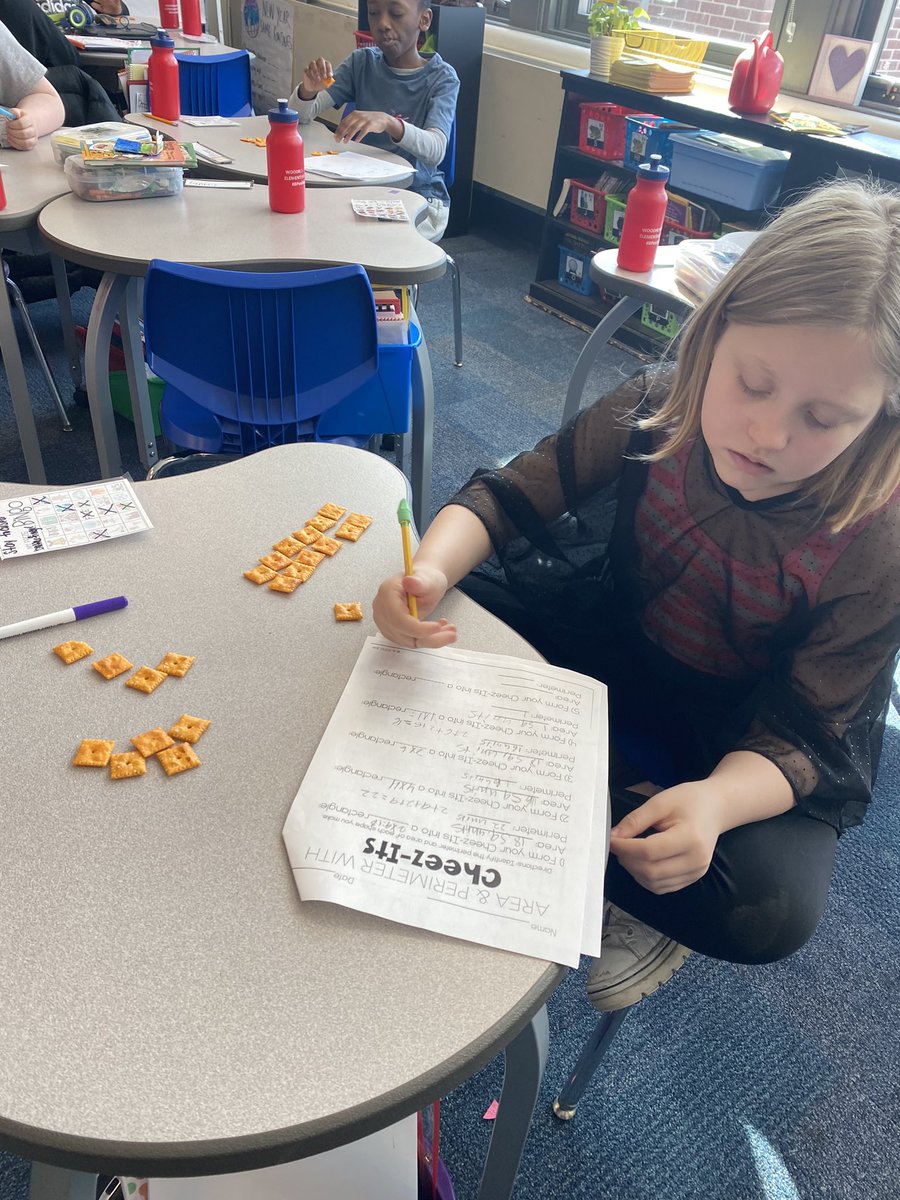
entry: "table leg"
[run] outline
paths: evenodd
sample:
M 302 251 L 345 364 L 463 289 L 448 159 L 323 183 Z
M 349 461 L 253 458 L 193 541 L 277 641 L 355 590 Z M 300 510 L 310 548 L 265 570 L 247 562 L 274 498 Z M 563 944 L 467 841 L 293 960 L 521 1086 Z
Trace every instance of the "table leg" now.
M 123 346 L 139 455 L 142 463 L 148 469 L 156 463 L 158 458 L 140 330 L 140 304 L 143 282 L 141 278 L 135 277 L 128 280 L 125 292 L 124 303 L 120 308 L 119 315 Z
M 64 344 L 69 363 L 73 386 L 77 388 L 81 386 L 83 381 L 82 363 L 80 350 L 76 336 L 69 289 L 64 259 L 55 254 L 51 254 L 50 259 L 56 287 L 58 305 L 60 312 Z
M 0 261 L 0 345 L 2 349 L 3 363 L 25 461 L 29 483 L 41 486 L 48 483 L 38 439 L 37 430 L 23 366 L 20 349 L 13 319 L 2 263 Z
M 29 1200 L 95 1200 L 98 1175 L 60 1168 L 37 1162 L 32 1162 Z
M 635 297 L 622 297 L 607 313 L 593 331 L 582 349 L 569 381 L 562 419 L 563 425 L 577 413 L 580 406 L 585 383 L 592 367 L 601 352 L 621 326 L 641 307 L 645 301 Z
M 412 367 L 411 432 L 412 451 L 411 480 L 413 501 L 412 513 L 418 534 L 422 536 L 430 523 L 433 457 L 434 399 L 433 377 L 424 332 L 419 345 L 414 354 Z
M 113 325 L 122 302 L 128 278 L 107 272 L 103 276 L 90 314 L 85 349 L 85 381 L 99 462 L 101 479 L 121 475 L 121 458 L 109 385 L 108 365 Z
M 478 1194 L 478 1200 L 509 1200 L 521 1158 L 549 1051 L 549 1026 L 546 1005 L 505 1049 L 505 1072 L 503 1088 Z

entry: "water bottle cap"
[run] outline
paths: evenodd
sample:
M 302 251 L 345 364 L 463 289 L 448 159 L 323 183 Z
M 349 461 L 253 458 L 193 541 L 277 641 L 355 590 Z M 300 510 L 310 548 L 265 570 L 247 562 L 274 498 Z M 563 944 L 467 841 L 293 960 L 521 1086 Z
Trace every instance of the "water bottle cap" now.
M 174 40 L 166 34 L 164 30 L 160 29 L 150 40 L 151 46 L 161 48 L 174 48 Z
M 278 107 L 270 110 L 268 116 L 270 122 L 287 123 L 297 123 L 299 119 L 299 115 L 297 111 L 288 107 L 288 100 L 285 98 L 276 100 Z
M 669 179 L 669 168 L 663 164 L 661 155 L 657 154 L 651 154 L 648 161 L 640 164 L 637 170 L 638 178 L 642 180 L 647 180 L 657 182 L 661 181 L 664 182 Z

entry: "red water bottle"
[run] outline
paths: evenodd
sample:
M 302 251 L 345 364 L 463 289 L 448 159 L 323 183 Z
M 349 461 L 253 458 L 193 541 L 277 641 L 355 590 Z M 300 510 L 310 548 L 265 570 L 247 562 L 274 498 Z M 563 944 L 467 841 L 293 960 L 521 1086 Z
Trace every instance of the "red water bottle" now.
M 159 0 L 159 23 L 161 28 L 166 29 L 172 29 L 177 28 L 179 23 L 178 0 Z
M 273 212 L 297 213 L 305 210 L 305 172 L 303 143 L 298 126 L 298 112 L 289 108 L 287 99 L 278 99 L 278 109 L 269 110 L 270 129 L 266 141 L 269 205 Z
M 648 162 L 642 163 L 637 169 L 635 186 L 628 194 L 617 260 L 618 267 L 628 271 L 642 273 L 651 270 L 660 240 L 668 199 L 665 186 L 669 176 L 669 169 L 663 165 L 661 155 L 652 154 Z
M 202 28 L 200 0 L 180 0 L 181 6 L 181 28 L 185 37 L 198 40 L 202 35 Z
M 174 41 L 161 30 L 151 40 L 151 51 L 148 62 L 149 101 L 150 115 L 154 115 L 168 121 L 178 121 L 180 117 L 180 92 L 178 63 L 174 56 Z
M 7 201 L 4 188 L 2 172 L 0 172 L 0 210 L 3 210 L 6 206 Z

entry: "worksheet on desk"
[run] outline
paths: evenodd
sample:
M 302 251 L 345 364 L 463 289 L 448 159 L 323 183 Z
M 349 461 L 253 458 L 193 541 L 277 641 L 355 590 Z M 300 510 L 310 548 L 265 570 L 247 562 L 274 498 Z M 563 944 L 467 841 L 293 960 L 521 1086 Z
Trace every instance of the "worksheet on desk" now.
M 0 560 L 78 546 L 102 543 L 123 536 L 151 529 L 152 525 L 129 480 L 123 476 L 58 490 L 37 489 L 17 497 L 0 500 Z
M 306 172 L 348 180 L 377 182 L 381 180 L 397 177 L 398 167 L 396 163 L 387 162 L 374 156 L 368 156 L 350 151 L 326 152 L 313 152 L 305 157 Z
M 600 954 L 607 795 L 607 714 L 605 686 L 596 680 L 540 662 L 458 649 L 405 649 L 378 638 L 368 638 L 291 807 L 282 833 L 301 900 L 327 900 L 403 923 L 576 967 L 581 953 Z

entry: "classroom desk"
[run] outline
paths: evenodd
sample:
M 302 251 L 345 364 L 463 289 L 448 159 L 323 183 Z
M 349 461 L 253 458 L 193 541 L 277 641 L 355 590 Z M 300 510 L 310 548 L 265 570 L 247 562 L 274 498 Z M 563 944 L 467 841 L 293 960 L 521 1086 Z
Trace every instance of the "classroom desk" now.
M 109 542 L 28 557 L 0 565 L 0 612 L 10 621 L 121 593 L 130 599 L 125 610 L 0 641 L 8 758 L 16 767 L 0 773 L 0 836 L 4 857 L 0 902 L 4 970 L 0 974 L 4 1046 L 0 1085 L 0 1147 L 36 1161 L 31 1200 L 95 1196 L 88 1172 L 150 1176 L 213 1174 L 262 1167 L 316 1154 L 382 1128 L 445 1094 L 507 1046 L 507 1078 L 480 1192 L 484 1200 L 508 1198 L 541 1075 L 547 1030 L 544 1003 L 566 972 L 555 964 L 430 933 L 327 903 L 300 903 L 281 837 L 283 822 L 364 640 L 374 630 L 369 608 L 379 580 L 402 562 L 395 509 L 407 486 L 399 470 L 375 455 L 341 446 L 304 444 L 281 447 L 195 474 L 135 484 L 155 529 Z M 292 596 L 277 595 L 243 580 L 241 571 L 327 500 L 369 513 L 375 520 L 358 544 L 347 546 Z M 113 782 L 105 771 L 68 765 L 82 737 L 110 737 L 123 749 L 132 735 L 173 721 L 184 711 L 213 721 L 196 747 L 202 766 L 169 779 L 152 761 L 144 777 Z M 190 672 L 145 695 L 97 675 L 87 660 L 64 667 L 50 648 L 71 638 L 88 640 L 98 657 L 117 650 L 136 664 L 157 662 L 168 650 L 197 656 Z M 456 591 L 441 608 L 460 628 L 464 645 L 533 659 L 535 652 L 512 631 Z M 362 601 L 362 623 L 335 624 L 330 606 L 337 599 Z M 0 484 L 3 497 L 24 495 L 22 484 Z
M 233 118 L 238 125 L 215 127 L 196 127 L 180 121 L 172 125 L 162 123 L 147 114 L 128 114 L 126 120 L 161 132 L 179 142 L 197 142 L 232 158 L 234 162 L 217 166 L 207 162 L 200 162 L 201 173 L 208 178 L 249 178 L 259 183 L 268 183 L 266 149 L 240 140 L 247 137 L 265 137 L 269 130 L 268 116 Z M 334 140 L 333 131 L 318 120 L 300 127 L 306 157 L 315 152 L 343 149 L 379 160 L 393 168 L 392 174 L 371 183 L 381 186 L 408 187 L 414 176 L 413 169 L 407 160 L 386 150 L 364 144 L 340 147 Z M 311 187 L 352 187 L 352 181 L 319 176 L 310 171 L 307 163 L 306 183 Z
M 110 93 L 119 94 L 118 72 L 125 64 L 128 50 L 120 48 L 91 48 L 82 50 L 76 47 L 79 66 L 98 80 Z M 176 51 L 197 50 L 203 56 L 231 52 L 234 48 L 214 40 L 201 42 L 185 38 L 179 29 L 165 31 L 174 39 Z M 150 40 L 136 40 L 133 44 L 134 48 L 150 49 Z M 84 31 L 84 37 L 97 36 L 88 29 Z M 126 38 L 128 29 L 122 31 L 121 36 Z
M 70 191 L 63 172 L 53 159 L 49 137 L 43 137 L 31 151 L 23 152 L 0 148 L 0 164 L 7 201 L 5 208 L 0 209 L 0 251 L 9 250 L 29 254 L 45 254 L 48 248 L 40 238 L 37 228 L 37 215 L 49 201 Z M 29 481 L 36 485 L 47 481 L 17 336 L 13 322 L 8 292 L 5 284 L 0 287 L 0 350 L 24 455 Z M 81 358 L 76 338 L 64 263 L 58 255 L 51 254 L 51 264 L 55 281 L 65 345 L 75 386 L 81 383 Z
M 374 281 L 388 285 L 416 284 L 440 277 L 446 270 L 445 251 L 416 232 L 414 221 L 426 204 L 416 193 L 375 188 L 308 189 L 304 214 L 276 214 L 268 208 L 268 188 L 256 184 L 250 191 L 187 189 L 180 196 L 158 200 L 100 204 L 88 203 L 71 194 L 51 202 L 40 214 L 39 227 L 44 238 L 62 257 L 105 272 L 91 312 L 85 350 L 85 377 L 102 478 L 121 473 L 121 460 L 108 382 L 108 354 L 113 323 L 119 315 L 140 456 L 147 469 L 158 460 L 140 340 L 138 317 L 143 277 L 152 258 L 241 270 L 289 270 L 360 262 Z M 412 417 L 413 463 L 422 463 L 412 478 L 415 520 L 420 531 L 426 529 L 430 514 L 433 383 L 424 335 L 413 362 L 418 384 Z M 350 200 L 390 196 L 401 198 L 411 216 L 410 222 L 382 222 L 355 216 Z
M 592 257 L 589 269 L 591 278 L 599 287 L 607 288 L 621 297 L 594 329 L 582 349 L 569 381 L 562 417 L 562 425 L 578 412 L 587 378 L 594 363 L 624 323 L 649 300 L 679 314 L 686 314 L 695 307 L 696 301 L 689 292 L 679 286 L 675 279 L 675 246 L 661 246 L 657 250 L 652 269 L 648 272 L 638 273 L 622 270 L 617 264 L 618 248 L 603 250 Z

